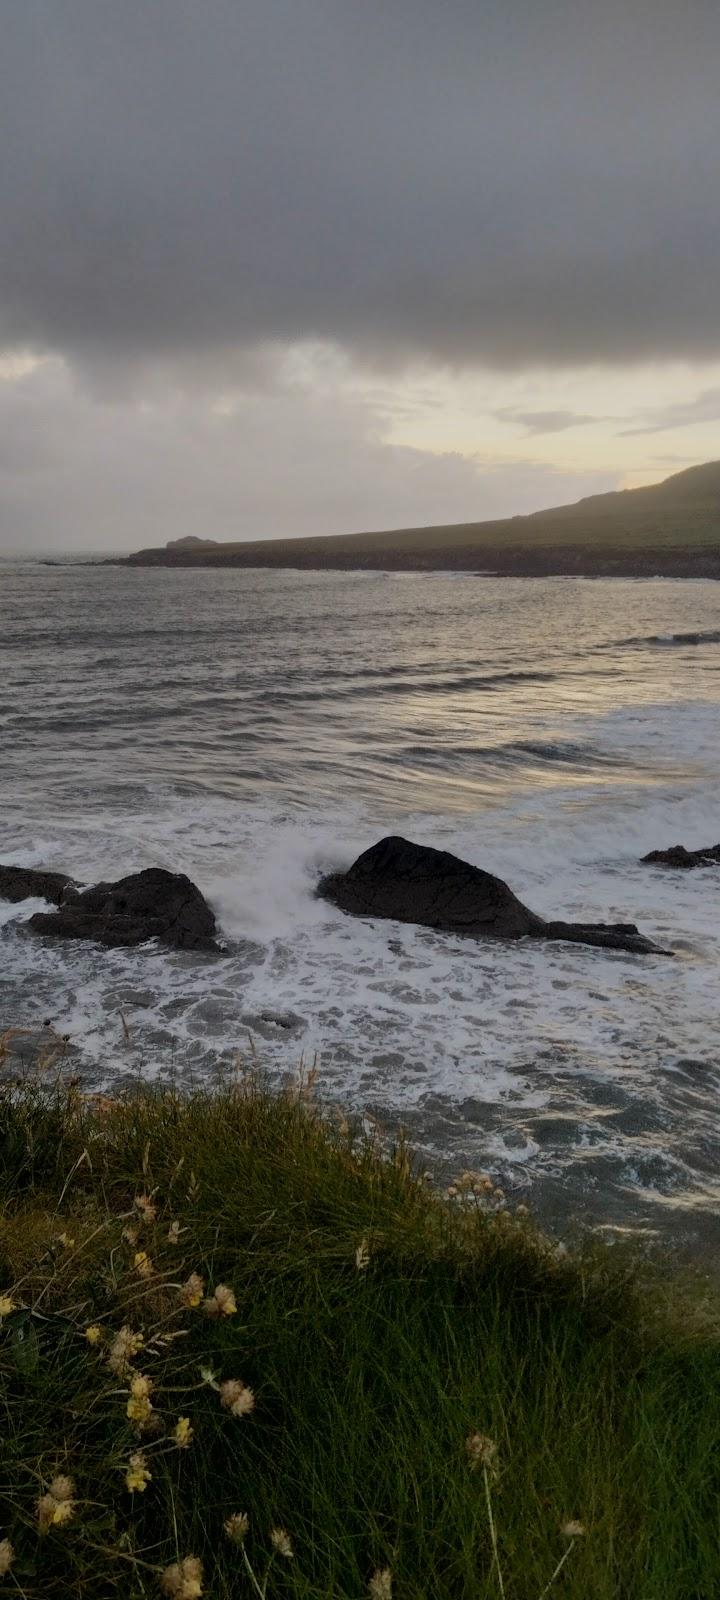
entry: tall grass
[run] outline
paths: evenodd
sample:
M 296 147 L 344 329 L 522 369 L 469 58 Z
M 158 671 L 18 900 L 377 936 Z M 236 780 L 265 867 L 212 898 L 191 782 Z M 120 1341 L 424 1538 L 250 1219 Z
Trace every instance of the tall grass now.
M 720 1348 L 715 1310 L 692 1290 L 630 1266 L 607 1247 L 564 1256 L 470 1175 L 451 1200 L 431 1193 L 401 1145 L 385 1157 L 374 1144 L 328 1124 L 302 1094 L 273 1097 L 252 1083 L 213 1094 L 136 1093 L 121 1103 L 85 1102 L 75 1090 L 7 1089 L 0 1099 L 0 1439 L 0 1565 L 14 1553 L 2 1584 L 30 1600 L 173 1595 L 297 1597 L 306 1600 L 540 1600 L 708 1600 L 720 1594 Z M 124 1328 L 144 1339 L 130 1352 Z

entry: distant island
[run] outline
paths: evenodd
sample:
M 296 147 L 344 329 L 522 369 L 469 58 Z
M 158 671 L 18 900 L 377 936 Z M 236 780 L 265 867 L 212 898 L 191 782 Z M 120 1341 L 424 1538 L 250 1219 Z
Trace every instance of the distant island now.
M 572 504 L 507 519 L 334 536 L 223 543 L 194 537 L 173 540 L 161 548 L 147 548 L 121 560 L 123 565 L 146 567 L 207 567 L 226 566 L 353 570 L 454 570 L 507 576 L 660 576 L 680 578 L 720 578 L 720 460 L 682 471 L 653 486 L 592 496 Z

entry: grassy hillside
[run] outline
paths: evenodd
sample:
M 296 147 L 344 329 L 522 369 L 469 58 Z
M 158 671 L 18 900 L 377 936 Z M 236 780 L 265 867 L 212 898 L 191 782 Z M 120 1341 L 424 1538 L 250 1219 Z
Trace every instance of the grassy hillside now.
M 139 1093 L 121 1104 L 83 1101 L 74 1087 L 49 1094 L 9 1087 L 0 1094 L 0 1390 L 3 1440 L 0 1485 L 0 1586 L 29 1600 L 198 1600 L 198 1596 L 311 1600 L 638 1600 L 711 1600 L 719 1594 L 717 1520 L 720 1496 L 720 1343 L 717 1312 L 700 1289 L 633 1271 L 610 1247 L 561 1254 L 477 1174 L 462 1175 L 450 1197 L 437 1197 L 401 1146 L 388 1155 L 322 1119 L 302 1093 L 273 1099 L 249 1082 L 215 1096 Z
M 646 559 L 689 565 L 706 563 L 710 576 L 720 572 L 720 461 L 677 473 L 663 483 L 644 488 L 589 497 L 577 503 L 510 519 L 318 538 L 186 546 L 144 551 L 130 558 L 131 565 L 189 565 L 398 566 L 488 566 L 499 570 L 532 569 L 573 571 L 575 565 L 613 571 L 617 563 L 638 561 L 642 570 Z

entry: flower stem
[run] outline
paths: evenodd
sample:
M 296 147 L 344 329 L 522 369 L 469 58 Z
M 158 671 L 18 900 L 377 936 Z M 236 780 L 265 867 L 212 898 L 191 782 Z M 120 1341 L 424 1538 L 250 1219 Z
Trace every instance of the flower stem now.
M 544 1598 L 549 1592 L 556 1578 L 570 1555 L 576 1541 L 574 1539 L 565 1551 L 552 1574 L 550 1579 L 542 1591 L 539 1600 L 544 1600 Z
M 487 1466 L 483 1465 L 483 1471 L 484 1481 L 494 1561 L 496 1569 L 501 1600 L 505 1600 L 505 1592 L 499 1558 L 496 1531 L 492 1508 L 489 1477 Z

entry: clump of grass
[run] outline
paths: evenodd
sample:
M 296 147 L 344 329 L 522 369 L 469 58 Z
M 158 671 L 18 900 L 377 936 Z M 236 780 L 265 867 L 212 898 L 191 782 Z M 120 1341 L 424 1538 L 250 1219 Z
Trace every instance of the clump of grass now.
M 323 1600 L 556 1600 L 709 1600 L 718 1593 L 717 1507 L 720 1500 L 720 1344 L 713 1310 L 624 1261 L 606 1246 L 563 1256 L 479 1174 L 463 1174 L 442 1198 L 427 1188 L 402 1144 L 390 1153 L 323 1118 L 304 1094 L 273 1097 L 254 1081 L 213 1094 L 140 1091 L 119 1102 L 87 1102 L 73 1089 L 7 1089 L 0 1097 L 0 1433 L 0 1583 L 30 1599 L 254 1596 Z

